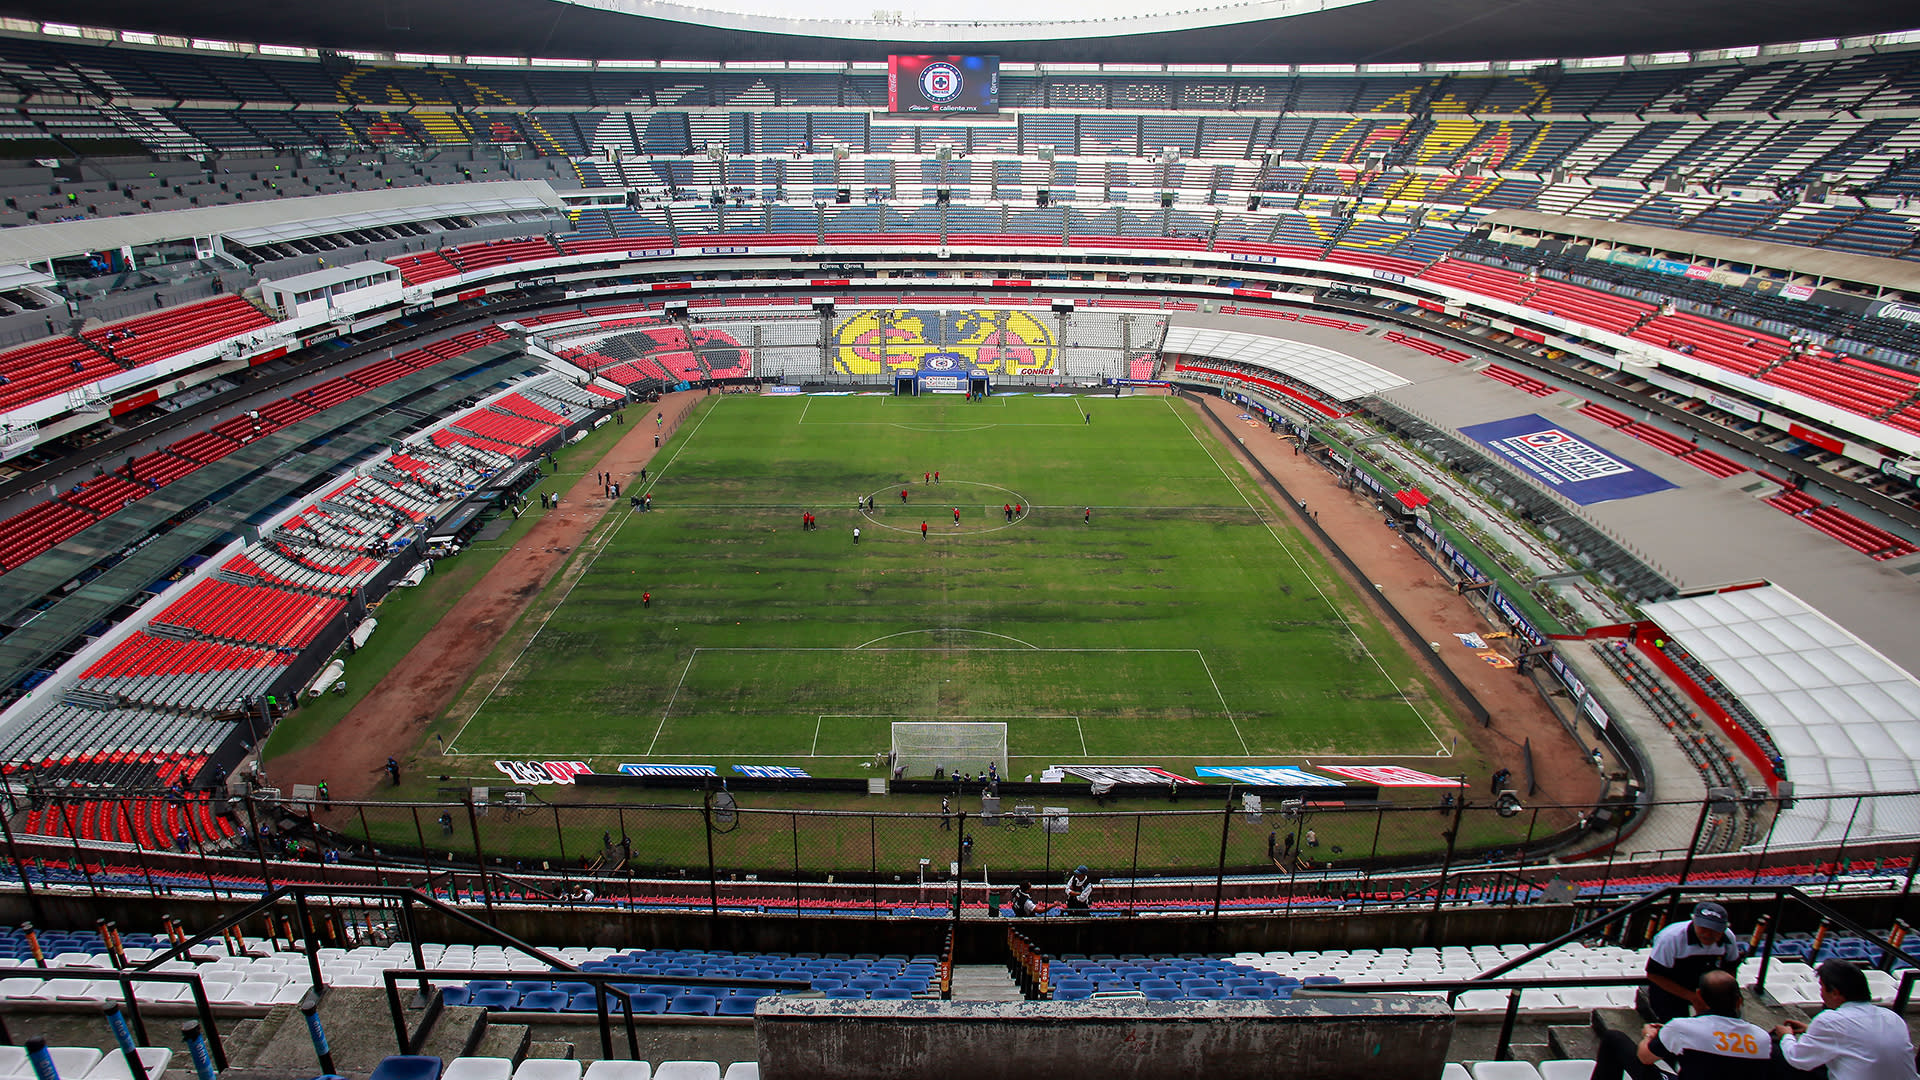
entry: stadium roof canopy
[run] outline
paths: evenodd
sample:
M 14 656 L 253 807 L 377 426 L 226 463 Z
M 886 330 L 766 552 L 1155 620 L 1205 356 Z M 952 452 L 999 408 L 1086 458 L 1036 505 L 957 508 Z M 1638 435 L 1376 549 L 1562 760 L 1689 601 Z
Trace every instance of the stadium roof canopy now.
M 1870 800 L 1816 798 L 1831 793 L 1920 791 L 1920 761 L 1911 749 L 1920 742 L 1920 680 L 1786 590 L 1771 585 L 1681 598 L 1647 605 L 1645 613 L 1752 711 L 1774 740 L 1800 801 L 1780 812 L 1768 843 L 1779 847 L 1920 834 L 1920 795 Z
M 142 0 L 0 0 L 0 15 L 206 40 L 447 56 L 827 62 L 875 61 L 891 53 L 994 53 L 1009 62 L 1187 64 L 1356 64 L 1533 60 L 1684 53 L 1783 42 L 1840 39 L 1903 31 L 1920 21 L 1909 0 L 1855 0 L 1830 6 L 1799 0 L 1558 0 L 1255 0 L 1150 13 L 1142 7 L 1092 7 L 1079 13 L 1027 2 L 1016 9 L 1038 14 L 1004 22 L 1008 8 L 900 6 L 917 0 L 882 0 L 861 19 L 838 17 L 828 9 L 780 7 L 771 0 L 713 0 L 714 5 L 764 3 L 766 15 L 647 0 L 333 0 L 324 4 L 193 0 L 161 5 Z

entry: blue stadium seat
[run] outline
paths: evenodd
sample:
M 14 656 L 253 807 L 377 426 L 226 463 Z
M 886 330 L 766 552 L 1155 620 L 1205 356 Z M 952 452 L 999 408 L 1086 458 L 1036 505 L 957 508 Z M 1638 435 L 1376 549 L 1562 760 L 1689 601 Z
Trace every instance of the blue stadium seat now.
M 728 997 L 719 1000 L 717 1014 L 721 1016 L 753 1016 L 758 999 L 734 997 Z
M 632 1001 L 632 1007 L 635 1015 L 657 1015 L 662 1014 L 666 1011 L 670 999 L 662 995 L 642 993 L 635 996 Z
M 442 994 L 443 1004 L 448 1007 L 466 1006 L 469 1002 L 470 991 L 468 987 L 462 986 L 442 987 Z
M 880 988 L 871 992 L 871 1000 L 911 1000 L 914 996 L 912 992 L 906 990 L 890 988 Z
M 1078 1000 L 1086 1000 L 1092 998 L 1092 990 L 1084 988 L 1056 988 L 1052 998 L 1057 1001 Z
M 468 1004 L 491 1010 L 511 1010 L 518 1004 L 520 995 L 510 989 L 503 988 L 483 990 L 473 993 Z
M 414 1055 L 391 1055 L 380 1061 L 370 1075 L 369 1080 L 437 1080 L 442 1070 L 442 1059 L 434 1056 Z
M 710 995 L 700 994 L 684 994 L 670 1001 L 667 1011 L 668 1015 L 690 1015 L 711 1016 L 715 1014 L 716 999 Z
M 555 1012 L 565 1010 L 570 1000 L 570 995 L 552 990 L 539 990 L 523 994 L 515 1007 L 519 1011 Z
M 844 988 L 827 991 L 824 996 L 829 1000 L 866 1000 L 867 996 L 866 991 L 849 988 Z

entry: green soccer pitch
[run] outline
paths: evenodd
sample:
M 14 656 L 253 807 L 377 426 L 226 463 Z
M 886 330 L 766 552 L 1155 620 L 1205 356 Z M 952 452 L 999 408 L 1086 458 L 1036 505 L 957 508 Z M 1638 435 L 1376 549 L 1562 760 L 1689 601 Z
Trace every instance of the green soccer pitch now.
M 1012 776 L 1057 763 L 1243 764 L 1317 759 L 1442 756 L 1454 723 L 1407 652 L 1233 460 L 1201 417 L 1175 399 L 1009 395 L 982 401 L 878 396 L 721 397 L 705 400 L 627 493 L 652 495 L 653 513 L 635 513 L 620 499 L 610 539 L 576 557 L 592 559 L 522 651 L 484 677 L 472 716 L 457 715 L 448 754 L 497 758 L 590 760 L 599 772 L 629 761 L 799 765 L 816 775 L 856 775 L 889 746 L 892 721 L 1005 721 Z M 1024 508 L 1009 524 L 1005 505 Z

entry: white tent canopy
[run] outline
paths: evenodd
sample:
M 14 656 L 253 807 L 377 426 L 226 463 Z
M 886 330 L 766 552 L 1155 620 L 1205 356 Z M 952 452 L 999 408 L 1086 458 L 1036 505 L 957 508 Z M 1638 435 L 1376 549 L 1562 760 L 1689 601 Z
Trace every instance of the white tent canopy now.
M 1289 339 L 1177 325 L 1170 326 L 1161 349 L 1163 353 L 1229 361 L 1270 370 L 1315 388 L 1343 403 L 1411 384 L 1408 379 L 1344 353 Z
M 1799 801 L 1780 815 L 1769 840 L 1773 846 L 1828 843 L 1920 835 L 1920 796 L 1887 799 L 1808 798 L 1828 794 L 1920 791 L 1920 680 L 1784 589 L 1770 585 L 1648 604 L 1646 614 L 1751 710 L 1773 738 Z

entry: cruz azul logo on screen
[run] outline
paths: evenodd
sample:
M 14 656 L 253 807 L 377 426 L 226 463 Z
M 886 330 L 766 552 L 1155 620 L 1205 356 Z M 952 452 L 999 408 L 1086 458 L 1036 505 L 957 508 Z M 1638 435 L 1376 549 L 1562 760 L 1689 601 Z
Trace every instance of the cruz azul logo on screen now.
M 946 104 L 958 98 L 964 89 L 965 81 L 961 72 L 953 63 L 935 62 L 922 69 L 919 79 L 920 91 L 929 103 Z
M 1499 441 L 1500 447 L 1513 456 L 1530 461 L 1544 476 L 1566 482 L 1576 483 L 1633 473 L 1633 467 L 1612 457 L 1562 430 L 1550 428 L 1545 430 L 1512 436 Z

